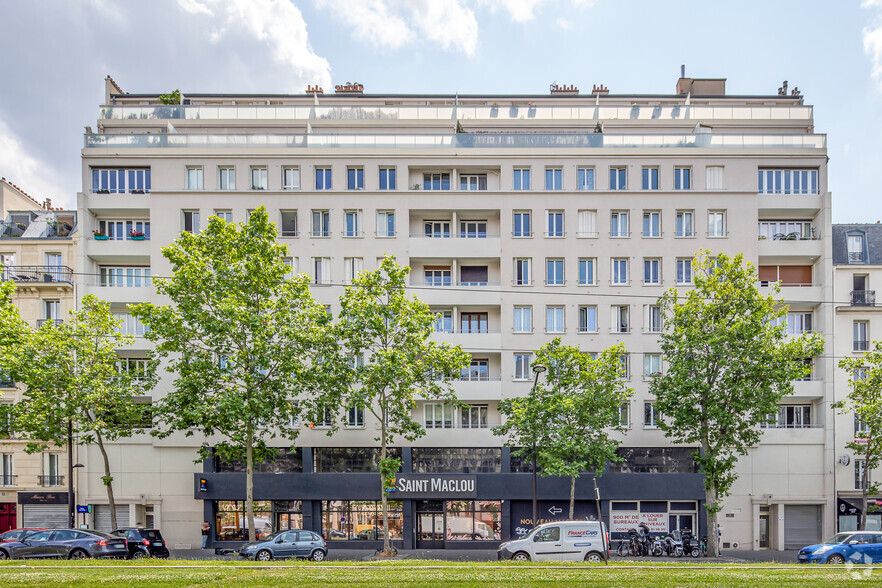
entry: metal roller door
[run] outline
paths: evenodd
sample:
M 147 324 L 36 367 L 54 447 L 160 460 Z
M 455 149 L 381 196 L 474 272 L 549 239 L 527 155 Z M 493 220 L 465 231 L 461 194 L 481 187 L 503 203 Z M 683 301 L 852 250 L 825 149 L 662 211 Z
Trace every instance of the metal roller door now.
M 109 532 L 114 530 L 111 525 L 111 514 L 109 505 L 93 505 L 93 511 L 95 528 L 100 531 Z M 130 526 L 129 505 L 116 505 L 117 526 L 121 528 Z
M 784 549 L 799 549 L 808 545 L 820 543 L 821 523 L 821 507 L 817 505 L 784 505 Z
M 66 505 L 21 505 L 22 511 L 22 523 L 25 528 L 31 527 L 38 528 L 69 528 L 69 517 L 68 506 Z

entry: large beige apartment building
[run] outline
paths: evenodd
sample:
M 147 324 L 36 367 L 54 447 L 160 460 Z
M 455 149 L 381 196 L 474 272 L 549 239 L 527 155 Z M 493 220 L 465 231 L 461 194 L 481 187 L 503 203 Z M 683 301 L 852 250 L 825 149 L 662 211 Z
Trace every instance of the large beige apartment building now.
M 601 86 L 589 92 L 557 85 L 546 95 L 369 95 L 360 84 L 341 84 L 332 95 L 314 87 L 302 95 L 185 94 L 182 105 L 161 105 L 156 94 L 125 94 L 109 77 L 95 132 L 86 135 L 82 158 L 83 184 L 78 204 L 82 235 L 79 291 L 110 300 L 138 342 L 120 353 L 136 362 L 149 350 L 141 325 L 127 314 L 126 304 L 158 299 L 150 286 L 150 276 L 170 273 L 160 249 L 184 231 L 200 231 L 212 215 L 240 223 L 258 206 L 267 206 L 294 270 L 310 275 L 315 297 L 333 310 L 348 281 L 389 253 L 411 267 L 410 287 L 438 313 L 437 339 L 461 344 L 473 357 L 456 388 L 465 409 L 420 402 L 413 414 L 427 428 L 425 437 L 400 447 L 404 476 L 468 480 L 469 492 L 418 491 L 396 494 L 390 521 L 395 544 L 404 548 L 483 548 L 524 533 L 532 525 L 530 464 L 515 457 L 490 430 L 500 422 L 499 399 L 527 393 L 532 383 L 531 352 L 556 336 L 591 353 L 623 342 L 635 396 L 621 411 L 628 430 L 617 462 L 599 480 L 602 514 L 616 537 L 641 521 L 662 532 L 684 527 L 706 533 L 703 481 L 687 447 L 674 446 L 661 434 L 648 386 L 649 375 L 666 369 L 657 343 L 662 326 L 656 299 L 669 288 L 690 288 L 693 256 L 700 250 L 743 254 L 758 267 L 762 287 L 781 283 L 791 333 L 815 331 L 832 338 L 832 286 L 823 279 L 831 267 L 831 225 L 825 136 L 816 132 L 812 108 L 797 94 L 726 95 L 725 80 L 680 78 L 672 94 L 618 95 Z M 721 515 L 722 541 L 726 549 L 790 549 L 814 542 L 834 529 L 832 422 L 833 361 L 826 354 L 768 421 L 761 444 L 739 462 L 739 479 Z M 377 424 L 359 410 L 334 416 L 345 426 L 330 438 L 320 426 L 302 428 L 295 448 L 285 448 L 275 462 L 262 465 L 255 478 L 259 532 L 298 527 L 322 532 L 334 546 L 378 546 Z M 201 521 L 211 523 L 210 547 L 236 546 L 245 537 L 243 464 L 210 460 L 194 466 L 199 440 L 178 435 L 160 441 L 145 435 L 114 444 L 110 453 L 121 520 L 159 525 L 173 546 L 198 546 Z M 88 450 L 78 482 L 78 504 L 106 505 L 100 457 Z M 539 519 L 552 520 L 567 516 L 568 480 L 539 478 Z M 577 482 L 576 517 L 597 517 L 592 482 L 587 475 Z M 166 377 L 153 395 L 160 399 L 172 384 Z

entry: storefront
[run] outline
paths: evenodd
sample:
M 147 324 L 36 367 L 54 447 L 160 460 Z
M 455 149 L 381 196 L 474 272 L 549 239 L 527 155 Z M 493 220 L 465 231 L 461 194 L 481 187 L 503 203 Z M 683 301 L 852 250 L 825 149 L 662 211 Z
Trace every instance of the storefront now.
M 857 531 L 860 522 L 862 510 L 862 498 L 859 496 L 844 496 L 840 495 L 837 499 L 837 532 Z M 866 530 L 878 531 L 882 530 L 882 496 L 869 496 L 867 503 L 867 513 Z

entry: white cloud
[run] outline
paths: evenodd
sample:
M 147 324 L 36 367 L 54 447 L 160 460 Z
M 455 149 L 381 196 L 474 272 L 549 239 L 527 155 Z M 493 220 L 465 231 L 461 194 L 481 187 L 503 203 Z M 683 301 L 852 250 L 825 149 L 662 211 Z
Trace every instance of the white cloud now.
M 562 17 L 558 17 L 555 21 L 556 25 L 565 30 L 572 28 L 572 22 Z
M 67 207 L 73 206 L 70 199 L 66 197 L 66 192 L 62 187 L 62 183 L 54 172 L 54 166 L 48 164 L 29 154 L 25 146 L 4 121 L 0 119 L 0 176 L 6 177 L 9 182 L 14 183 L 36 200 L 41 202 L 48 197 L 53 199 L 55 206 L 63 205 Z
M 495 12 L 496 8 L 500 7 L 506 10 L 514 22 L 521 23 L 527 23 L 535 18 L 534 10 L 540 5 L 548 0 L 479 0 L 480 4 L 489 6 Z
M 882 0 L 865 0 L 861 3 L 863 8 L 874 10 L 876 13 L 873 18 L 871 24 L 862 30 L 864 52 L 870 57 L 871 65 L 871 77 L 875 82 L 879 91 L 882 91 L 882 12 Z

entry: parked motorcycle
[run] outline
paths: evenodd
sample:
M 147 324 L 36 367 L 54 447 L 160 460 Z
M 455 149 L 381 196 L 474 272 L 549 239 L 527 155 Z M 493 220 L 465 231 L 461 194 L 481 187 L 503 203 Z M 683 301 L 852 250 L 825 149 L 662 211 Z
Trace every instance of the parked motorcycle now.
M 673 530 L 665 539 L 665 548 L 667 556 L 678 557 L 682 557 L 684 554 L 683 543 L 681 534 L 679 530 Z
M 695 557 L 699 557 L 700 553 L 699 542 L 693 536 L 690 529 L 682 529 L 681 532 L 683 551 L 684 555 Z

